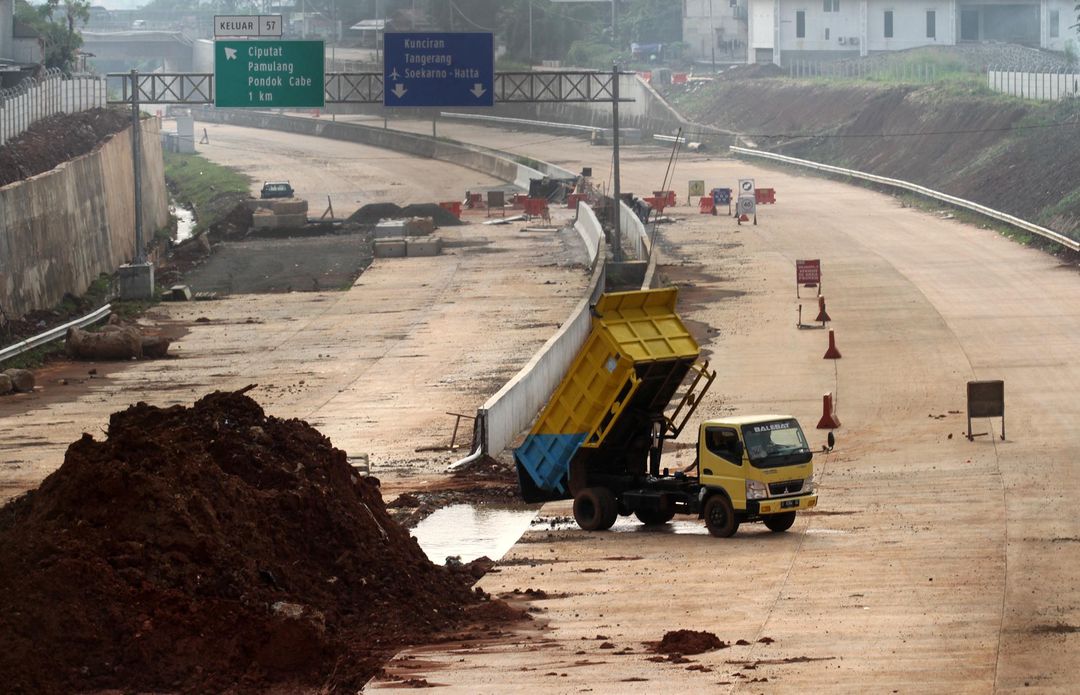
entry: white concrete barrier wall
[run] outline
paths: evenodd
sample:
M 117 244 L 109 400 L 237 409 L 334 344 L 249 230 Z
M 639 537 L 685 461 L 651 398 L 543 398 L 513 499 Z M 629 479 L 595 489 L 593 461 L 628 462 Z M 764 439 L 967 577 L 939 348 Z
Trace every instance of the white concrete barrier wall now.
M 624 201 L 620 201 L 620 229 L 623 239 L 623 251 L 632 251 L 636 260 L 648 260 L 650 249 L 650 244 L 647 232 L 644 225 L 635 213 Z
M 605 268 L 603 256 L 603 230 L 592 209 L 586 203 L 580 203 L 576 228 L 589 249 L 594 265 L 587 296 L 581 299 L 568 319 L 521 370 L 480 408 L 477 421 L 482 423 L 482 451 L 489 455 L 496 455 L 511 444 L 519 434 L 529 426 L 550 398 L 572 363 L 591 330 L 591 306 L 604 290 Z
M 1080 74 L 1069 72 L 1045 73 L 1037 73 L 1013 71 L 1002 71 L 990 69 L 987 73 L 987 83 L 989 88 L 994 91 L 1018 97 L 1037 100 L 1058 100 L 1080 96 Z

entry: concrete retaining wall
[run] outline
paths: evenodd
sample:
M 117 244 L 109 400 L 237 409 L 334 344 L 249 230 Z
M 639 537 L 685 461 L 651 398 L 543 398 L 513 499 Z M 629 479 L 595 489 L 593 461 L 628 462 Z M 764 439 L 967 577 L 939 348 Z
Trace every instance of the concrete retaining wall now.
M 511 444 L 518 435 L 530 425 L 547 402 L 569 368 L 591 331 L 591 305 L 597 301 L 605 286 L 605 265 L 603 255 L 603 230 L 592 209 L 586 203 L 580 203 L 576 229 L 586 242 L 595 263 L 587 295 L 579 301 L 571 315 L 523 368 L 479 409 L 478 420 L 482 438 L 482 450 L 489 455 L 496 455 Z
M 488 174 L 528 191 L 530 178 L 544 178 L 542 172 L 486 150 L 443 141 L 431 137 L 357 124 L 335 122 L 310 118 L 239 110 L 217 110 L 204 109 L 192 112 L 198 120 L 261 128 L 343 140 L 398 151 L 415 156 L 445 161 Z
M 0 306 L 9 318 L 18 318 L 31 311 L 45 309 L 59 303 L 66 294 L 82 294 L 101 272 L 111 272 L 134 257 L 134 185 L 130 128 L 113 136 L 96 150 L 29 179 L 0 188 Z M 157 119 L 144 119 L 142 124 L 143 220 L 147 237 L 168 223 L 168 201 Z

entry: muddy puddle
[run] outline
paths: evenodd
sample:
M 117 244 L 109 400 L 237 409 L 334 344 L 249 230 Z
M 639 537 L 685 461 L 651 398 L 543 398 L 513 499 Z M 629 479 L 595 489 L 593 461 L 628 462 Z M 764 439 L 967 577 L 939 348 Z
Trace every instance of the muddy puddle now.
M 456 556 L 466 563 L 484 555 L 497 562 L 529 528 L 538 511 L 527 509 L 498 508 L 486 506 L 481 507 L 465 504 L 458 504 L 439 509 L 417 524 L 412 533 L 430 560 L 437 564 L 444 564 L 447 558 Z

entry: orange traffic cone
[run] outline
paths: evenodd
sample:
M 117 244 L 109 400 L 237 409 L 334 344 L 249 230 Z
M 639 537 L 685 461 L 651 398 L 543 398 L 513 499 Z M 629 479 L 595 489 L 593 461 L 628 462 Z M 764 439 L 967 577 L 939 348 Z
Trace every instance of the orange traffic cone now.
M 841 354 L 836 346 L 835 339 L 834 330 L 830 329 L 829 332 L 829 346 L 823 358 L 824 359 L 837 359 L 841 358 Z
M 824 295 L 819 295 L 818 300 L 819 308 L 819 312 L 815 320 L 815 321 L 824 323 L 831 321 L 831 319 L 826 310 Z
M 824 393 L 823 400 L 823 414 L 817 425 L 817 429 L 835 429 L 840 427 L 840 421 L 836 415 L 832 393 Z

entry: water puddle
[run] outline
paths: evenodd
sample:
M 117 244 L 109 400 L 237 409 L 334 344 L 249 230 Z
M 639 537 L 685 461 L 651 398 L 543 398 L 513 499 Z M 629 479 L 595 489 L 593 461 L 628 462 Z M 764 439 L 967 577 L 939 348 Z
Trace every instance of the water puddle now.
M 680 535 L 707 535 L 708 531 L 701 520 L 677 518 L 665 524 L 648 526 L 642 524 L 633 516 L 619 518 L 609 531 L 615 533 L 654 533 Z M 571 519 L 561 518 L 549 523 L 545 521 L 543 525 L 551 530 L 580 530 L 578 524 Z
M 179 243 L 191 237 L 195 226 L 194 211 L 173 202 L 170 205 L 170 213 L 175 216 L 177 221 L 176 242 Z
M 412 530 L 412 534 L 431 561 L 437 564 L 444 564 L 447 557 L 459 556 L 461 561 L 466 563 L 484 555 L 497 561 L 513 546 L 529 527 L 536 514 L 536 510 L 482 507 L 460 504 L 439 509 L 423 520 Z

